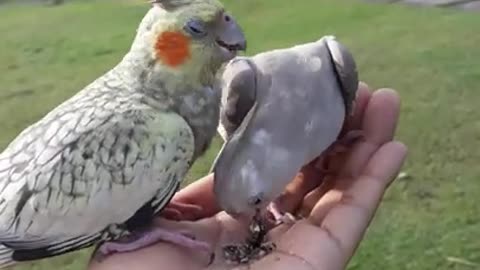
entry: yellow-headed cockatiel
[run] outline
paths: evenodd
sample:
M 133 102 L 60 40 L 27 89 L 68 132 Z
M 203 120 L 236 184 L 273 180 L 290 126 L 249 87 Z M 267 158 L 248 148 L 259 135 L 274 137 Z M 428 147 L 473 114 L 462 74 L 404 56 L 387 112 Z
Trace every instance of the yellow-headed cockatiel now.
M 214 79 L 219 68 L 247 46 L 242 30 L 217 0 L 156 0 L 142 21 L 130 50 L 119 64 L 25 130 L 0 154 L 0 266 L 4 267 L 20 261 L 30 261 L 62 254 L 100 243 L 98 251 L 103 255 L 134 250 L 162 240 L 194 248 L 209 249 L 208 245 L 180 233 L 150 226 L 154 216 L 166 207 L 191 165 L 207 148 L 216 132 L 220 94 L 213 90 Z

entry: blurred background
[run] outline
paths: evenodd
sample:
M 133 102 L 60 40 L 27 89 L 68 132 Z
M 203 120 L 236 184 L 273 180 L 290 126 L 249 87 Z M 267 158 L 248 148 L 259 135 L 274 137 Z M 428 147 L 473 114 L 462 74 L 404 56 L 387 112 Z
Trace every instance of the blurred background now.
M 249 42 L 248 55 L 263 51 L 313 41 L 325 35 L 333 34 L 353 52 L 359 66 L 360 78 L 374 88 L 391 87 L 399 91 L 403 102 L 398 138 L 409 146 L 410 153 L 404 169 L 385 197 L 385 201 L 348 269 L 442 269 L 480 269 L 480 112 L 480 1 L 409 1 L 366 2 L 350 0 L 223 0 L 244 28 Z M 118 63 L 129 48 L 137 26 L 149 7 L 146 1 L 122 0 L 36 0 L 0 0 L 0 148 L 5 147 L 20 131 Z M 41 270 L 54 269 L 77 270 L 84 269 L 88 258 L 89 250 L 79 252 L 16 268 Z M 188 177 L 189 182 L 204 175 L 220 145 L 218 138 L 207 155 L 197 162 Z M 439 5 L 431 8 L 427 2 Z M 450 2 L 461 2 L 458 6 Z

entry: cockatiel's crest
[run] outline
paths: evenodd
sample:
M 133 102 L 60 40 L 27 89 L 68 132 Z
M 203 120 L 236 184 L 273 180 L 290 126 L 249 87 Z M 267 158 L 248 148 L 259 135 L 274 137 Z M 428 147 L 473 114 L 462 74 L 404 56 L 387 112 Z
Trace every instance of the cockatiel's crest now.
M 187 7 L 191 8 L 196 9 L 197 12 L 201 13 L 205 12 L 205 15 L 209 16 L 214 15 L 211 11 L 219 10 L 223 10 L 223 6 L 222 3 L 216 0 L 206 0 L 208 1 L 202 0 L 154 0 L 150 2 L 155 5 L 156 4 L 166 10 L 172 11 L 179 10 L 179 8 L 183 8 Z
M 230 28 L 239 28 L 231 16 L 225 12 L 223 5 L 218 0 L 156 0 L 153 7 L 141 23 L 133 47 L 137 49 L 139 53 L 145 53 L 146 61 L 154 63 L 162 70 L 163 76 L 176 76 L 176 79 L 189 84 L 200 80 L 202 84 L 211 84 L 216 74 L 208 74 L 212 70 L 216 70 L 226 59 L 230 59 L 235 52 L 245 48 L 246 44 L 238 43 L 239 37 L 231 34 Z

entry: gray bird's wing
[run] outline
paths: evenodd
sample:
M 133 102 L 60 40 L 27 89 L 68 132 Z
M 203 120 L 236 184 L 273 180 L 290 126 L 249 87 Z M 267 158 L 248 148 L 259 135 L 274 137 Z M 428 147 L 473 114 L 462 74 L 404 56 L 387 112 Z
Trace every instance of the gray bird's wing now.
M 132 105 L 128 96 L 111 101 L 102 102 L 103 95 L 85 94 L 82 98 L 74 98 L 50 113 L 45 118 L 28 128 L 17 137 L 0 156 L 0 242 L 6 249 L 0 248 L 0 265 L 8 265 L 12 260 L 19 261 L 38 259 L 60 254 L 88 246 L 105 237 L 104 233 L 107 227 L 126 222 L 149 201 L 154 213 L 166 205 L 178 186 L 178 181 L 189 168 L 194 149 L 193 134 L 187 123 L 178 114 L 160 113 L 145 105 Z
M 227 65 L 224 73 L 222 74 L 220 83 L 221 85 L 222 96 L 220 114 L 220 121 L 217 129 L 224 142 L 228 141 L 233 134 L 240 126 L 244 121 L 247 122 L 249 121 L 244 119 L 254 106 L 255 102 L 257 86 L 255 64 L 245 57 L 237 57 Z M 210 172 L 212 172 L 220 155 L 224 151 L 225 143 L 224 143 L 212 164 Z
M 218 130 L 223 139 L 226 141 L 240 125 L 247 114 L 253 106 L 255 101 L 257 87 L 256 82 L 256 69 L 254 63 L 247 58 L 243 57 L 238 57 L 229 63 L 221 77 L 222 89 L 222 95 L 220 119 Z

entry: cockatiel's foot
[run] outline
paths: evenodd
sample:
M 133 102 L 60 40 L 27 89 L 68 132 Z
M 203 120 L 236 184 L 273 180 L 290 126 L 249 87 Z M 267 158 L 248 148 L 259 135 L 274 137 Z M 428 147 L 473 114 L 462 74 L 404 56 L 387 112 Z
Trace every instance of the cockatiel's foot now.
M 196 237 L 186 231 L 174 231 L 158 227 L 141 234 L 136 235 L 134 234 L 126 238 L 115 241 L 103 243 L 98 249 L 95 255 L 96 260 L 101 260 L 115 253 L 122 253 L 135 251 L 152 245 L 162 241 L 171 243 L 183 247 L 194 250 L 206 252 L 209 256 L 209 264 L 213 261 L 214 257 L 213 249 L 209 243 L 194 239 Z
M 171 202 L 161 211 L 160 216 L 166 219 L 178 221 L 183 220 L 194 220 L 201 216 L 201 214 L 203 209 L 200 205 L 182 203 L 178 202 Z
M 275 202 L 272 202 L 268 207 L 267 209 L 272 215 L 274 219 L 274 223 L 276 227 L 277 226 L 283 224 L 292 225 L 298 220 L 290 213 L 287 212 L 283 214 Z

